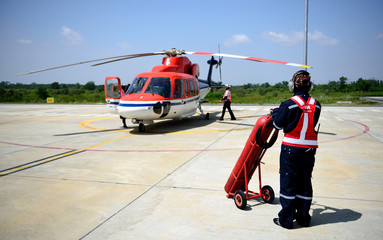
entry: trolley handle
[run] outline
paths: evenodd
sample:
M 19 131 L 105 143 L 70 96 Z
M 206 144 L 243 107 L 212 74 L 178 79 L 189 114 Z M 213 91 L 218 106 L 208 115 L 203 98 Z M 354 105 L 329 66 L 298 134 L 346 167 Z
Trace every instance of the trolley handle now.
M 269 142 L 265 141 L 262 140 L 262 130 L 263 132 L 265 128 L 272 127 L 272 118 L 270 115 L 268 119 L 257 131 L 256 136 L 256 143 L 261 147 L 266 149 L 271 147 L 276 141 L 278 136 L 278 131 L 274 129 L 273 128 L 274 132 Z

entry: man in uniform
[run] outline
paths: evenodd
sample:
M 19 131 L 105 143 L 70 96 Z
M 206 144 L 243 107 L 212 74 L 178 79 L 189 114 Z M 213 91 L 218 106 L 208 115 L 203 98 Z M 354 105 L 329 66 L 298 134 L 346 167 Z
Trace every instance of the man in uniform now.
M 225 113 L 225 112 L 227 108 L 231 117 L 231 120 L 236 120 L 236 119 L 231 109 L 231 95 L 230 86 L 228 86 L 227 85 L 226 90 L 221 101 L 219 102 L 224 102 L 222 113 L 220 120 L 223 120 Z
M 288 229 L 292 229 L 294 219 L 303 227 L 309 226 L 311 219 L 309 212 L 312 200 L 313 193 L 311 180 L 315 159 L 316 150 L 318 146 L 317 139 L 318 132 L 314 129 L 318 122 L 321 110 L 321 104 L 307 93 L 312 89 L 312 84 L 310 74 L 306 71 L 302 70 L 295 73 L 290 81 L 289 86 L 290 90 L 294 92 L 293 97 L 281 103 L 280 107 L 273 110 L 272 115 L 274 127 L 279 130 L 283 129 L 284 133 L 280 156 L 280 202 L 283 209 L 278 213 L 279 218 L 273 218 L 274 223 Z

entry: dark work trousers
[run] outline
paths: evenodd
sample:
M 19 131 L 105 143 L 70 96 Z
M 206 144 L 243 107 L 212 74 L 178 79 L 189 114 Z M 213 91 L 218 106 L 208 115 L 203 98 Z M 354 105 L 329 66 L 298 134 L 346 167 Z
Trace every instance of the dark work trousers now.
M 231 109 L 231 102 L 228 100 L 227 99 L 224 103 L 222 112 L 221 119 L 223 119 L 225 114 L 226 109 L 228 109 L 229 112 L 232 120 L 235 120 L 236 119 Z
M 309 214 L 313 193 L 311 180 L 313 168 L 314 166 L 316 149 L 311 149 L 287 146 L 282 144 L 280 158 L 280 201 L 282 208 L 278 215 L 281 225 L 286 228 L 293 228 L 293 220 L 296 219 L 299 224 L 306 227 L 310 224 L 311 217 Z

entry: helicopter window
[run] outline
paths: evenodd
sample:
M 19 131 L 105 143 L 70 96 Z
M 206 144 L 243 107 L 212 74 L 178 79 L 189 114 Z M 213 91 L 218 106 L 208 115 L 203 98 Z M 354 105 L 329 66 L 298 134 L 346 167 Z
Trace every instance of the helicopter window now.
M 184 83 L 183 79 L 175 79 L 174 82 L 175 82 L 174 93 L 174 98 L 183 98 L 184 96 Z
M 116 93 L 119 93 L 119 88 L 118 84 L 113 84 L 112 91 Z
M 186 97 L 190 96 L 189 91 L 189 87 L 188 82 L 185 78 L 184 83 L 186 93 Z
M 145 85 L 146 82 L 148 78 L 136 78 L 130 86 L 127 91 L 127 94 L 136 93 L 140 93 Z
M 171 91 L 171 87 L 170 78 L 152 78 L 147 88 L 146 89 L 145 93 L 151 93 L 155 94 L 160 95 L 165 98 L 170 98 Z
M 190 95 L 193 96 L 195 95 L 195 86 L 193 81 L 189 81 Z
M 120 93 L 119 89 L 118 80 L 116 79 L 108 79 L 107 83 L 106 81 L 107 86 L 106 84 L 107 97 L 110 98 L 120 98 Z
M 199 95 L 200 94 L 199 90 L 200 91 L 198 82 L 195 82 L 196 90 L 196 95 Z

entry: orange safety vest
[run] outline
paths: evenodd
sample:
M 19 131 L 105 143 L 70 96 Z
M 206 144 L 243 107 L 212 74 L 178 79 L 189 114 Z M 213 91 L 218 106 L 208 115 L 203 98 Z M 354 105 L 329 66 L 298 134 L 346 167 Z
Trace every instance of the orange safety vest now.
M 230 90 L 226 90 L 223 96 L 224 99 L 226 95 L 227 92 L 227 98 L 231 103 L 231 91 Z
M 317 134 L 314 130 L 314 115 L 316 108 L 316 99 L 309 97 L 306 103 L 300 96 L 295 96 L 291 98 L 297 105 L 302 111 L 299 121 L 295 129 L 288 133 L 285 133 L 282 144 L 292 146 L 306 148 L 318 148 Z

